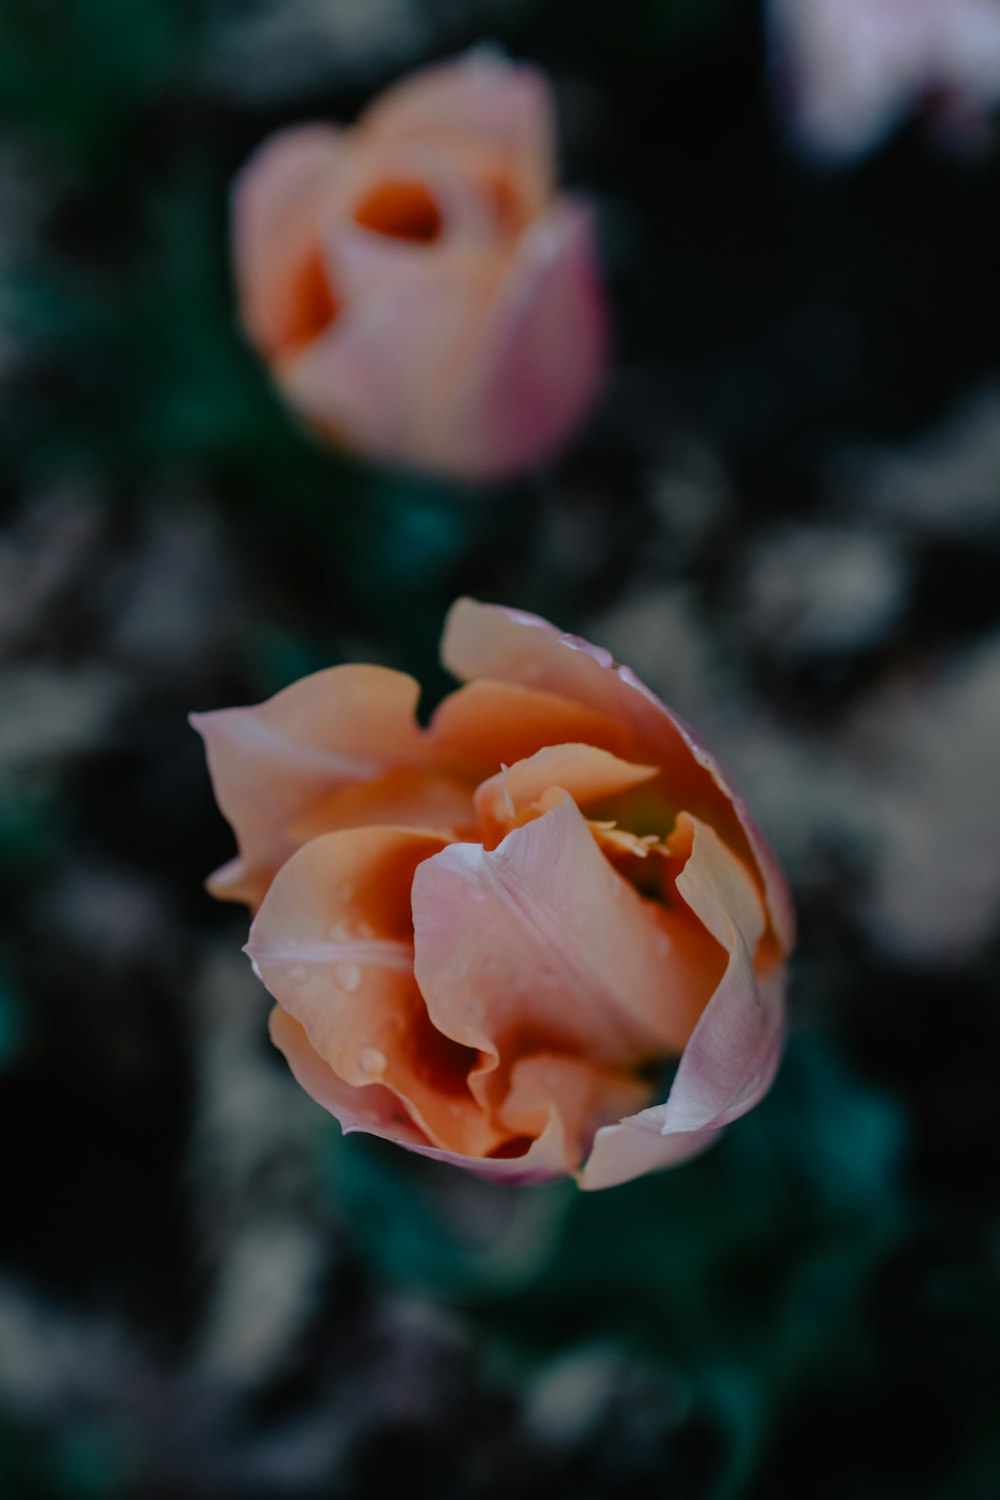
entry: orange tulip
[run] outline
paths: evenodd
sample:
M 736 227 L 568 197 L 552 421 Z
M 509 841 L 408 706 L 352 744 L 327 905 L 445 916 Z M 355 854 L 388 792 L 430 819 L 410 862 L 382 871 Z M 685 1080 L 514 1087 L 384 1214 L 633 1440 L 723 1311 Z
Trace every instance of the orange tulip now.
M 708 750 L 634 676 L 606 653 L 527 614 L 461 600 L 451 610 L 443 643 L 444 662 L 462 682 L 422 729 L 414 717 L 419 688 L 411 678 L 378 666 L 341 666 L 303 679 L 260 706 L 197 716 L 220 806 L 236 832 L 240 856 L 211 879 L 215 895 L 246 901 L 256 911 L 247 952 L 276 1001 L 271 1032 L 301 1084 L 343 1124 L 494 1178 L 525 1182 L 573 1173 L 585 1189 L 609 1186 L 688 1158 L 764 1096 L 776 1070 L 784 1033 L 784 961 L 794 938 L 788 890 L 774 856 Z M 670 1063 L 678 1064 L 669 1090 L 661 1081 Z
M 416 75 L 384 94 L 350 130 L 317 123 L 288 129 L 261 147 L 235 183 L 233 249 L 242 321 L 292 407 L 312 427 L 336 444 L 388 461 L 470 481 L 496 480 L 540 462 L 565 442 L 595 398 L 605 358 L 606 322 L 589 213 L 580 202 L 555 193 L 551 104 L 547 83 L 538 71 L 479 51 Z

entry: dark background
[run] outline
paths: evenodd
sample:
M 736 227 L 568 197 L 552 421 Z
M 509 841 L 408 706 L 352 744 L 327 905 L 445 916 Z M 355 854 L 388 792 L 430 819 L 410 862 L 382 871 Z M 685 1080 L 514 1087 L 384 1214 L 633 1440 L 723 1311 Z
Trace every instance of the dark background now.
M 1000 142 L 967 157 L 944 151 L 915 119 L 864 160 L 834 170 L 798 153 L 773 105 L 761 15 L 741 0 L 252 0 L 0 0 L 0 1131 L 0 1494 L 19 1500 L 492 1497 L 993 1500 L 1000 1492 L 1000 996 Z M 294 1085 L 265 1038 L 266 997 L 240 953 L 246 917 L 205 897 L 201 879 L 231 852 L 186 712 L 259 699 L 310 668 L 360 658 L 414 670 L 437 696 L 436 635 L 458 591 L 534 609 L 607 645 L 702 729 L 737 773 L 791 874 L 801 917 L 788 1056 L 773 1095 L 705 1157 L 673 1173 L 588 1198 L 569 1187 L 501 1191 L 339 1131 Z M 255 145 L 280 124 L 316 116 L 348 119 L 389 79 L 487 36 L 546 67 L 556 84 L 566 181 L 596 200 L 618 336 L 604 403 L 561 462 L 498 493 L 463 491 L 342 461 L 295 428 L 236 328 L 225 240 L 227 182 Z

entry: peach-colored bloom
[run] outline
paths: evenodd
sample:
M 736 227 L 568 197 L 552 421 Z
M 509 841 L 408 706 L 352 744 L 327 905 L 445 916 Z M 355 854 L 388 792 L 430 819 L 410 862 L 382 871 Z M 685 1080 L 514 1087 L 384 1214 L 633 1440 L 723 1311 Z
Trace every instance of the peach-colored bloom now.
M 941 128 L 956 137 L 968 136 L 1000 100 L 1000 5 L 997 0 L 770 0 L 779 67 L 790 88 L 793 117 L 807 145 L 832 155 L 850 155 L 872 146 L 913 108 L 927 103 Z
M 538 71 L 477 50 L 456 61 L 433 67 L 388 90 L 350 130 L 319 122 L 287 129 L 263 145 L 243 170 L 235 187 L 233 245 L 242 321 L 295 411 L 331 441 L 385 460 L 471 481 L 493 480 L 527 468 L 551 454 L 571 433 L 596 395 L 605 355 L 606 323 L 589 212 L 580 202 L 555 193 L 552 109 L 548 84 Z
M 773 855 L 709 751 L 632 674 L 609 655 L 531 615 L 461 599 L 450 612 L 443 643 L 443 661 L 464 684 L 443 701 L 425 729 L 414 718 L 419 686 L 401 673 L 374 666 L 340 666 L 301 680 L 261 706 L 197 715 L 220 807 L 236 831 L 240 856 L 211 880 L 215 895 L 246 901 L 256 911 L 247 952 L 276 1001 L 271 1032 L 301 1084 L 343 1124 L 495 1178 L 526 1182 L 573 1172 L 585 1189 L 609 1186 L 688 1158 L 761 1098 L 772 1082 L 782 1045 L 784 961 L 794 938 L 788 890 Z M 670 1061 L 678 1066 L 669 1090 L 661 1079 Z

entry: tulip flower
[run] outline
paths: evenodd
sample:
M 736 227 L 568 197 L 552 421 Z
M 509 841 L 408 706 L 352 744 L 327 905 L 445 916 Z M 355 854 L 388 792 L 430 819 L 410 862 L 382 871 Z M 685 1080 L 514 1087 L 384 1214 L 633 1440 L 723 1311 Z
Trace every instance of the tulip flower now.
M 417 74 L 379 97 L 351 129 L 318 122 L 287 129 L 260 147 L 236 180 L 233 204 L 233 253 L 242 323 L 290 405 L 309 426 L 332 443 L 378 459 L 465 481 L 496 481 L 544 461 L 566 442 L 595 399 L 604 365 L 607 331 L 590 213 L 583 203 L 555 191 L 552 105 L 548 85 L 538 71 L 482 50 Z
M 785 963 L 795 928 L 788 891 L 773 854 L 711 752 L 633 674 L 603 651 L 528 614 L 460 599 L 450 613 L 443 641 L 443 661 L 461 683 L 422 728 L 416 718 L 417 682 L 385 667 L 341 665 L 297 682 L 263 705 L 196 715 L 220 806 L 235 831 L 240 853 L 210 881 L 215 895 L 247 902 L 255 913 L 246 951 L 275 1002 L 271 1033 L 302 1086 L 343 1124 L 495 1179 L 525 1183 L 573 1173 L 584 1189 L 610 1186 L 692 1157 L 764 1096 L 776 1072 L 783 1041 Z

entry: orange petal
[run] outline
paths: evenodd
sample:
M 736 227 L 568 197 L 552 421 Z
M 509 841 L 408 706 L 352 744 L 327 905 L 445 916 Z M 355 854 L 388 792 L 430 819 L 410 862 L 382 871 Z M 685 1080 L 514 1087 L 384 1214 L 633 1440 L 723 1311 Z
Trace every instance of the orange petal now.
M 428 746 L 436 759 L 460 766 L 478 780 L 531 755 L 548 746 L 578 741 L 624 756 L 630 751 L 633 737 L 629 729 L 618 720 L 592 710 L 561 695 L 510 682 L 478 680 L 466 684 L 445 698 L 435 712 L 427 730 Z
M 345 149 L 343 136 L 334 126 L 311 124 L 286 130 L 269 139 L 251 158 L 236 180 L 233 195 L 233 248 L 242 319 L 250 337 L 266 357 L 273 357 L 289 346 L 315 334 L 334 315 L 336 298 L 333 288 L 325 279 L 319 229 L 319 209 L 328 186 L 342 168 Z
M 749 952 L 753 955 L 766 926 L 766 916 L 758 889 L 747 867 L 720 838 L 715 829 L 687 813 L 681 813 L 668 843 L 672 852 L 682 851 L 686 862 L 674 881 L 678 893 L 720 945 L 728 950 L 732 945 L 732 926 L 738 929 Z
M 337 1118 L 346 1134 L 356 1131 L 367 1132 L 403 1145 L 415 1146 L 426 1143 L 426 1138 L 409 1116 L 397 1097 L 382 1085 L 371 1083 L 359 1088 L 349 1085 L 338 1076 L 313 1048 L 303 1027 L 277 1005 L 271 1013 L 270 1030 L 272 1041 L 284 1055 L 297 1081 L 313 1099 Z
M 523 1058 L 513 1064 L 510 1073 L 510 1089 L 498 1113 L 503 1124 L 519 1135 L 535 1138 L 543 1133 L 554 1109 L 562 1122 L 570 1158 L 569 1167 L 576 1168 L 589 1151 L 596 1129 L 633 1113 L 648 1100 L 649 1086 L 632 1075 L 596 1067 L 586 1059 L 542 1052 Z
M 312 840 L 293 855 L 276 876 L 253 924 L 247 950 L 261 979 L 281 1006 L 303 1027 L 313 1050 L 345 1083 L 358 1088 L 376 1082 L 399 1097 L 432 1144 L 474 1155 L 485 1155 L 509 1138 L 511 1133 L 491 1126 L 468 1090 L 468 1075 L 478 1056 L 434 1029 L 413 976 L 410 889 L 416 867 L 443 846 L 439 838 L 409 830 L 386 827 L 345 830 Z
M 389 772 L 372 781 L 353 784 L 333 792 L 309 808 L 288 830 L 289 836 L 298 844 L 339 829 L 376 825 L 396 825 L 440 833 L 446 839 L 474 836 L 476 828 L 471 781 L 446 772 L 420 767 L 404 767 Z
M 340 1122 L 345 1135 L 358 1131 L 391 1141 L 418 1154 L 468 1170 L 483 1179 L 515 1185 L 540 1182 L 566 1175 L 574 1166 L 574 1157 L 561 1120 L 555 1109 L 550 1110 L 547 1126 L 539 1137 L 514 1154 L 478 1158 L 431 1145 L 388 1089 L 374 1083 L 358 1089 L 344 1083 L 312 1048 L 302 1027 L 276 1006 L 270 1021 L 271 1038 L 285 1057 L 296 1080 L 309 1095 Z
M 530 816 L 537 815 L 539 802 L 553 787 L 566 791 L 581 808 L 589 802 L 608 797 L 655 778 L 659 768 L 634 764 L 586 744 L 561 744 L 547 747 L 501 771 L 480 785 L 475 793 L 475 807 L 486 846 L 491 849 L 510 829 Z
M 218 872 L 209 886 L 218 897 L 258 904 L 274 874 L 296 845 L 286 830 L 332 791 L 354 782 L 376 779 L 393 766 L 421 760 L 424 742 L 414 716 L 420 688 L 409 676 L 380 667 L 351 665 L 332 668 L 300 680 L 257 707 L 220 710 L 191 716 L 191 724 L 203 736 L 217 802 L 235 832 L 241 856 Z

